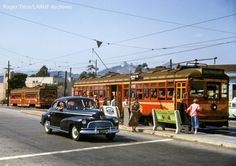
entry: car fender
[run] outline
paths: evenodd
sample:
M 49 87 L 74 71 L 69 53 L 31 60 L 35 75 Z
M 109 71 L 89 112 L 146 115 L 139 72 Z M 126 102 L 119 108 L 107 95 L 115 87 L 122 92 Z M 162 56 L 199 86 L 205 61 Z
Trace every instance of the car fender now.
M 83 118 L 76 116 L 78 117 L 73 117 L 65 118 L 61 120 L 60 125 L 61 130 L 70 131 L 70 129 L 74 124 L 78 129 L 82 127 L 82 122 Z
M 51 121 L 51 118 L 50 113 L 46 112 L 42 114 L 40 123 L 41 123 L 43 126 L 46 120 Z

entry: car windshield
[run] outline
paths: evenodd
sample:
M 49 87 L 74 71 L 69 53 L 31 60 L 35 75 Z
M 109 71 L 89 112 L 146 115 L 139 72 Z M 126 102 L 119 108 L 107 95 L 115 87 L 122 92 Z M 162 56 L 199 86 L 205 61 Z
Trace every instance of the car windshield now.
M 90 109 L 94 109 L 96 108 L 96 104 L 95 101 L 94 101 L 91 99 L 75 99 L 73 100 L 69 100 L 68 103 L 68 109 L 71 110 L 83 110 Z

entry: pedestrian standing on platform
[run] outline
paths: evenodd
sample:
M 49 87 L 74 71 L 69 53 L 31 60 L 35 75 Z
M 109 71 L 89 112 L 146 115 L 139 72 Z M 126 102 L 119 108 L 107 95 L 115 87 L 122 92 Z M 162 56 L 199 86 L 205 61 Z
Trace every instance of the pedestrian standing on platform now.
M 94 95 L 94 100 L 96 103 L 96 108 L 99 109 L 100 109 L 100 105 L 99 100 L 97 95 Z
M 111 102 L 111 106 L 116 106 L 116 98 L 117 97 L 113 96 Z
M 103 106 L 107 106 L 108 104 L 107 97 L 104 97 L 103 102 Z
M 194 99 L 193 102 L 194 103 L 190 105 L 187 109 L 187 114 L 188 112 L 191 117 L 192 131 L 194 131 L 194 134 L 197 134 L 197 131 L 199 127 L 199 116 L 198 118 L 199 113 L 201 110 L 201 108 L 199 104 L 198 103 L 198 99 Z
M 181 98 L 180 102 L 179 107 L 178 111 L 179 110 L 181 121 L 184 128 L 184 131 L 187 132 L 189 131 L 188 127 L 189 129 L 189 122 L 186 111 L 187 110 L 187 106 L 183 100 Z
M 125 108 L 128 108 L 128 112 L 130 115 L 130 110 L 129 106 L 130 108 L 129 102 L 127 98 L 126 97 L 124 102 L 123 103 L 123 107 L 125 111 Z
M 127 98 L 126 97 L 123 103 L 122 102 L 123 110 L 120 114 L 121 114 L 121 123 L 122 121 L 124 125 L 128 126 L 130 115 L 130 105 Z
M 136 127 L 138 126 L 139 122 L 139 116 L 140 108 L 140 104 L 137 97 L 136 97 L 134 102 L 132 106 L 131 116 L 130 117 L 129 126 L 133 127 L 132 128 L 132 132 L 136 132 Z

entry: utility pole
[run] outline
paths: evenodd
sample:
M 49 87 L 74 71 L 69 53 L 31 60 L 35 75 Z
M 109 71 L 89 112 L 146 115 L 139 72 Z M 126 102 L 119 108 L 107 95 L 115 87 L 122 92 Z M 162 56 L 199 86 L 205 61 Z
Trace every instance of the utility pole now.
M 67 82 L 67 71 L 65 71 L 65 75 L 64 86 L 64 96 L 66 96 Z
M 95 61 L 95 75 L 97 76 L 98 67 L 97 66 L 97 58 Z
M 70 66 L 70 79 L 72 76 L 72 68 Z
M 7 89 L 6 94 L 7 102 L 7 106 L 9 106 L 9 102 L 10 90 L 9 80 L 10 78 L 10 68 L 11 70 L 10 65 L 10 61 L 8 61 L 8 65 L 7 68 L 3 68 L 6 69 L 7 69 Z

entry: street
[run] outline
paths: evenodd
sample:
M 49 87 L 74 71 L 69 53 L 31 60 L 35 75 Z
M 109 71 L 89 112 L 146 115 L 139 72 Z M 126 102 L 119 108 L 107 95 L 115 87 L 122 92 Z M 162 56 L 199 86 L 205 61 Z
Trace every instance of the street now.
M 77 165 L 90 166 L 94 165 L 98 166 L 109 165 L 143 165 L 212 165 L 216 166 L 229 165 L 234 165 L 236 158 L 236 152 L 235 150 L 199 144 L 191 142 L 187 142 L 161 137 L 123 131 L 121 130 L 113 142 L 109 142 L 104 136 L 85 136 L 78 142 L 72 140 L 67 134 L 55 132 L 51 135 L 46 134 L 43 129 L 43 126 L 39 123 L 40 117 L 22 113 L 16 110 L 12 110 L 4 108 L 0 108 L 0 166 L 8 166 L 43 165 L 53 165 L 57 166 L 70 165 L 70 166 Z

